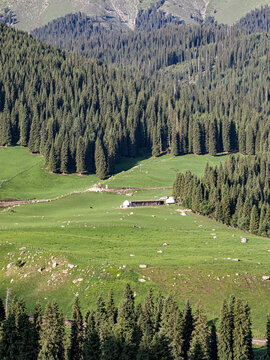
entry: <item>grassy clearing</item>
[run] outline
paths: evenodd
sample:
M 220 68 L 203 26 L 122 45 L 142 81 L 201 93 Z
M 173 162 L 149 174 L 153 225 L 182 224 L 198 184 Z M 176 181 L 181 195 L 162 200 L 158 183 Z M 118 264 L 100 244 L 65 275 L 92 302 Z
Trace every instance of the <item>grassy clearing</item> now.
M 251 306 L 255 333 L 257 337 L 264 337 L 265 317 L 268 311 L 268 301 L 270 284 L 261 280 L 262 276 L 268 273 L 270 240 L 250 235 L 248 244 L 241 244 L 240 238 L 247 235 L 243 232 L 228 228 L 209 219 L 189 213 L 185 216 L 181 216 L 176 206 L 120 210 L 119 206 L 127 197 L 123 195 L 87 193 L 68 197 L 54 202 L 16 207 L 12 211 L 3 211 L 0 216 L 1 229 L 0 236 L 2 243 L 0 250 L 1 261 L 4 265 L 0 273 L 0 295 L 3 296 L 7 287 L 11 288 L 12 292 L 24 295 L 32 308 L 37 297 L 45 301 L 51 298 L 56 298 L 64 309 L 66 314 L 70 313 L 73 298 L 76 293 L 82 294 L 82 303 L 84 311 L 95 302 L 97 293 L 102 292 L 105 297 L 109 289 L 113 288 L 118 299 L 126 282 L 129 281 L 140 299 L 152 285 L 156 292 L 160 289 L 165 293 L 172 292 L 182 305 L 188 297 L 195 304 L 199 302 L 205 306 L 211 319 L 217 319 L 224 296 L 236 295 L 248 300 Z M 167 191 L 152 190 L 134 192 L 133 199 L 144 199 L 164 195 Z M 13 265 L 7 270 L 7 264 L 18 261 L 20 256 L 26 263 L 21 269 Z M 51 267 L 53 255 L 60 264 L 55 270 Z M 147 270 L 139 270 L 139 264 L 147 264 Z M 144 276 L 147 282 L 141 285 L 137 280 Z M 230 258 L 241 258 L 239 263 L 227 259 Z M 79 266 L 69 270 L 67 263 Z M 37 272 L 40 267 L 48 268 L 48 271 Z M 21 247 L 26 247 L 25 253 L 19 252 Z M 162 246 L 164 242 L 169 243 L 167 247 Z M 258 305 L 258 295 L 261 300 Z
M 120 172 L 103 183 L 108 185 L 110 187 L 129 187 L 136 188 L 159 187 L 163 187 L 172 186 L 177 173 L 181 172 L 185 173 L 186 171 L 191 170 L 195 174 L 199 176 L 203 174 L 205 167 L 207 163 L 212 166 L 218 165 L 226 159 L 226 155 L 221 155 L 216 157 L 212 157 L 208 155 L 197 156 L 195 155 L 188 155 L 176 157 L 172 157 L 171 155 L 165 155 L 160 157 L 147 159 L 135 162 L 130 170 L 121 172 L 121 168 L 116 169 Z
M 75 174 L 62 176 L 63 175 L 51 174 L 44 169 L 44 159 L 39 155 L 30 155 L 26 148 L 16 147 L 11 147 L 7 148 L 0 148 L 0 199 L 15 199 L 19 200 L 34 199 L 45 199 L 52 198 L 69 193 L 73 191 L 79 191 L 87 189 L 97 182 L 96 176 L 92 175 L 80 177 Z
M 208 9 L 208 13 L 215 17 L 215 18 L 219 23 L 232 24 L 237 21 L 247 13 L 256 8 L 260 8 L 260 7 L 265 5 L 269 5 L 269 0 L 236 0 L 238 1 L 232 0 L 211 0 Z
M 44 159 L 38 155 L 29 155 L 27 148 L 15 147 L 0 148 L 0 199 L 15 199 L 20 200 L 45 199 L 49 199 L 76 191 L 82 191 L 88 189 L 98 181 L 95 175 L 91 175 L 80 177 L 75 174 L 67 175 L 51 174 L 44 169 Z M 109 187 L 135 187 L 142 188 L 153 187 L 172 186 L 176 173 L 191 170 L 198 175 L 202 174 L 207 162 L 212 165 L 216 165 L 225 160 L 226 156 L 220 156 L 213 158 L 207 155 L 202 156 L 188 155 L 175 158 L 169 155 L 167 155 L 154 159 L 144 159 L 140 158 L 134 159 L 124 159 L 116 167 L 117 174 L 108 180 L 103 182 L 104 187 L 107 183 Z

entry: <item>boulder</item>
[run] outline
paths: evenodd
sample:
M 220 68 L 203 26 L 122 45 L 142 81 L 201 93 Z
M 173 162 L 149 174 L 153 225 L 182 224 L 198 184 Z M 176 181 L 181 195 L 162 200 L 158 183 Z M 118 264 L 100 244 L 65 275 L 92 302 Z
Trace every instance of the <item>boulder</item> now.
M 139 268 L 143 269 L 147 268 L 147 265 L 139 265 Z
M 139 279 L 138 281 L 142 283 L 145 283 L 147 281 L 144 279 Z
M 270 276 L 263 276 L 262 279 L 264 281 L 269 281 L 270 280 Z

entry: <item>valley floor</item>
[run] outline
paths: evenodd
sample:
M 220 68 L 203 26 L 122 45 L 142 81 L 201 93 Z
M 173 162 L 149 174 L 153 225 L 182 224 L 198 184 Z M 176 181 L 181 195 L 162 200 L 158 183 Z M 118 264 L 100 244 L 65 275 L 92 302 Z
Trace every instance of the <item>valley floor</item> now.
M 106 297 L 109 290 L 113 289 L 118 300 L 125 285 L 128 281 L 136 293 L 136 300 L 141 300 L 151 286 L 155 292 L 173 293 L 183 305 L 188 298 L 194 304 L 200 303 L 206 308 L 209 319 L 217 321 L 223 299 L 233 294 L 249 302 L 252 312 L 254 338 L 264 339 L 266 318 L 269 308 L 270 283 L 262 280 L 262 276 L 269 275 L 270 240 L 227 227 L 210 219 L 185 211 L 176 205 L 130 209 L 121 209 L 120 205 L 127 199 L 138 200 L 156 199 L 171 194 L 170 188 L 178 171 L 193 170 L 197 175 L 202 174 L 206 162 L 217 163 L 225 160 L 224 156 L 213 158 L 209 156 L 198 157 L 191 155 L 175 158 L 168 155 L 155 159 L 130 160 L 119 165 L 119 173 L 103 183 L 102 187 L 116 188 L 127 187 L 136 188 L 125 193 L 121 191 L 107 192 L 83 192 L 97 182 L 94 176 L 59 175 L 49 174 L 43 169 L 42 157 L 28 155 L 25 148 L 0 149 L 0 159 L 6 159 L 7 153 L 11 163 L 8 171 L 5 162 L 0 161 L 1 178 L 0 199 L 39 199 L 60 196 L 56 201 L 27 204 L 3 208 L 0 214 L 0 297 L 4 298 L 8 288 L 12 295 L 24 296 L 31 312 L 38 298 L 44 304 L 50 299 L 55 298 L 64 310 L 66 317 L 70 317 L 74 296 L 79 295 L 84 312 L 96 302 L 97 295 L 101 293 Z M 39 180 L 45 183 L 45 187 L 40 186 L 40 192 L 36 190 Z M 22 166 L 19 173 L 12 161 Z M 240 243 L 243 236 L 248 239 L 246 244 Z M 73 191 L 80 192 L 67 196 L 61 197 Z M 32 178 L 33 189 L 27 180 Z

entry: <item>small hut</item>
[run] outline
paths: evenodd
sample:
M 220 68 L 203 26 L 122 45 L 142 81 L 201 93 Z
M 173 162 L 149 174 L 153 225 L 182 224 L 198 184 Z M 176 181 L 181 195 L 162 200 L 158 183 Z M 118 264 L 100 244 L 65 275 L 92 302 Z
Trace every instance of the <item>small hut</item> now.
M 164 200 L 143 200 L 133 201 L 125 200 L 123 203 L 122 208 L 128 208 L 139 207 L 156 206 L 160 206 L 165 204 Z

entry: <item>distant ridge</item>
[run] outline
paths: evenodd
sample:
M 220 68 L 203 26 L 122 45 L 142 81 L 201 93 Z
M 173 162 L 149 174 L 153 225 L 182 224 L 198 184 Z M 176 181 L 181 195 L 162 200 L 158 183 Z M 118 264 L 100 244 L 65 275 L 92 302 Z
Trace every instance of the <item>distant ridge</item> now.
M 5 8 L 11 9 L 16 15 L 17 22 L 15 26 L 20 29 L 30 31 L 38 27 L 42 26 L 59 17 L 65 16 L 70 13 L 81 12 L 93 17 L 97 17 L 98 21 L 109 24 L 117 28 L 127 28 L 134 29 L 137 14 L 140 9 L 147 9 L 154 4 L 161 10 L 178 18 L 186 23 L 194 23 L 204 21 L 208 16 L 212 16 L 220 23 L 222 22 L 230 24 L 237 22 L 242 17 L 250 11 L 268 4 L 268 0 L 193 0 L 125 0 L 0 0 L 0 13 L 4 13 Z

